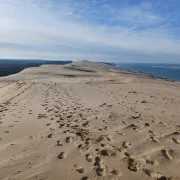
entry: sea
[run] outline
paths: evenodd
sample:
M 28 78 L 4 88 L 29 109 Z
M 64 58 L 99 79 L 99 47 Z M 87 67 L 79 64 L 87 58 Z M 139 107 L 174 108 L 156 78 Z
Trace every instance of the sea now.
M 169 79 L 170 80 L 180 81 L 180 64 L 165 64 L 143 63 L 113 63 L 119 68 L 124 68 L 132 70 L 137 72 L 141 72 L 150 74 L 154 76 L 165 78 Z

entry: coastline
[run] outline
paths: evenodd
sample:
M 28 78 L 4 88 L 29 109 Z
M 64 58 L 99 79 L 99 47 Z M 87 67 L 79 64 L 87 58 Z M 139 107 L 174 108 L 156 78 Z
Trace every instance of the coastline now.
M 116 69 L 116 70 L 120 69 L 118 70 L 124 70 L 134 73 L 138 75 L 139 74 L 150 77 L 150 78 L 155 79 L 159 79 L 171 82 L 180 82 L 180 80 L 175 80 L 165 77 L 154 75 L 150 73 L 142 72 L 144 71 L 133 70 L 129 68 L 119 67 L 118 68 L 118 64 L 114 63 L 102 62 L 98 62 L 104 64 Z M 14 75 L 20 73 L 25 70 L 29 68 L 34 68 L 39 67 L 43 65 L 47 65 L 45 64 L 41 64 L 38 66 L 27 67 L 16 73 L 11 74 L 7 75 L 0 76 L 0 78 L 9 76 Z M 50 61 L 46 64 L 49 65 L 60 65 L 58 64 L 49 64 L 51 63 Z M 69 60 L 67 63 L 65 61 L 65 65 L 66 64 L 69 64 Z M 60 62 L 63 63 L 62 66 L 63 64 L 64 66 L 64 62 Z M 78 61 L 74 61 L 75 62 L 79 62 Z M 70 63 L 73 63 L 73 61 L 72 62 Z
M 118 67 L 118 65 L 114 64 L 113 67 L 114 65 L 117 69 L 121 69 L 130 70 L 128 71 L 142 74 L 147 75 L 151 77 L 153 78 L 151 79 L 160 79 L 165 80 L 171 82 L 180 82 L 180 80 L 174 80 L 169 78 L 156 75 L 154 75 L 150 73 L 145 72 L 136 70 L 133 70 L 129 68 Z

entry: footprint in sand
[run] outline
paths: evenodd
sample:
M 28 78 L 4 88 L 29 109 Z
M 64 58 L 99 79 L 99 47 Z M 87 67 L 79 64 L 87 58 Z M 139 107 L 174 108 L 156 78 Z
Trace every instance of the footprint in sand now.
M 145 126 L 149 127 L 151 125 L 149 123 L 145 123 Z
M 146 159 L 146 163 L 149 164 L 150 164 L 154 166 L 158 165 L 159 164 L 157 160 Z
M 92 142 L 90 142 L 90 138 L 86 138 L 85 143 L 87 145 L 88 145 Z
M 104 129 L 107 130 L 109 129 L 109 126 L 105 126 Z
M 78 167 L 76 168 L 77 172 L 81 173 L 85 173 L 85 169 L 81 167 Z
M 78 149 L 83 149 L 83 144 L 79 144 L 78 147 Z
M 96 171 L 97 175 L 100 176 L 106 176 L 106 172 L 104 168 L 97 168 Z
M 122 145 L 122 147 L 127 148 L 129 148 L 131 144 L 129 142 L 125 141 L 124 141 Z
M 159 140 L 155 137 L 150 137 L 152 140 L 153 141 L 157 143 L 159 143 Z
M 51 138 L 52 138 L 53 134 L 52 132 L 51 134 L 50 134 L 46 137 Z
M 170 154 L 170 150 L 166 149 L 162 150 L 163 155 L 168 159 L 171 160 L 173 159 L 171 155 Z
M 126 134 L 121 132 L 118 132 L 116 133 L 122 136 L 125 136 Z
M 138 162 L 134 157 L 130 157 L 128 160 L 128 165 L 129 163 L 128 168 L 128 169 L 135 172 L 140 170 L 139 166 L 140 166 L 139 160 Z
M 90 180 L 90 178 L 89 178 L 86 176 L 85 176 L 80 180 Z
M 83 127 L 87 127 L 89 125 L 89 121 L 86 122 L 82 124 Z
M 152 130 L 150 130 L 148 131 L 154 135 L 156 135 L 154 131 Z
M 50 126 L 51 124 L 52 123 L 48 123 L 47 125 L 46 123 L 46 126 Z
M 159 179 L 163 176 L 158 172 L 153 171 L 155 170 L 149 169 L 144 169 L 144 172 L 149 176 L 153 178 Z
M 71 143 L 73 139 L 71 138 L 73 137 L 66 137 L 66 143 Z
M 59 159 L 63 159 L 66 158 L 67 154 L 65 152 L 61 152 L 58 156 Z
M 63 123 L 61 124 L 60 124 L 59 128 L 61 128 L 65 126 L 65 124 Z
M 63 144 L 61 140 L 58 140 L 57 143 L 58 146 L 63 146 Z
M 110 173 L 116 176 L 122 176 L 122 172 L 119 171 L 115 169 L 114 169 L 110 171 Z
M 171 139 L 177 144 L 180 144 L 180 139 L 174 138 Z
M 93 156 L 90 154 L 86 154 L 86 159 L 88 162 L 92 162 L 93 160 Z
M 97 166 L 96 172 L 98 176 L 106 176 L 106 171 L 105 166 L 103 162 L 102 157 L 97 156 L 95 159 L 95 161 L 94 165 Z

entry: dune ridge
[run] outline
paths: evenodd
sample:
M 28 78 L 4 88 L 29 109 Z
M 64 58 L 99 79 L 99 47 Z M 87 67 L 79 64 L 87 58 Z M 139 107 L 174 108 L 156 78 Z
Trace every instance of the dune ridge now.
M 117 69 L 110 65 L 96 62 L 80 61 L 65 65 L 44 65 L 39 67 L 26 69 L 17 74 L 0 78 L 0 180 L 7 180 L 103 180 L 169 180 L 180 179 L 180 90 L 180 82 L 171 82 L 160 79 L 153 79 L 148 76 L 136 73 L 123 69 Z

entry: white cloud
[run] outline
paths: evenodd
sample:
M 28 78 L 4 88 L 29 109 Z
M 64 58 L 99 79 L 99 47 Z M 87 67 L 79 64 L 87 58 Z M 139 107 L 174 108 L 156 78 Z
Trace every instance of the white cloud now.
M 21 57 L 57 59 L 99 59 L 110 58 L 117 59 L 124 53 L 130 53 L 136 55 L 137 53 L 144 54 L 165 54 L 180 55 L 180 44 L 177 40 L 173 38 L 169 29 L 160 27 L 154 27 L 150 28 L 152 24 L 156 24 L 161 23 L 165 19 L 155 13 L 154 13 L 150 4 L 142 4 L 138 6 L 129 6 L 118 9 L 104 1 L 104 7 L 102 3 L 102 9 L 106 8 L 110 8 L 111 12 L 102 12 L 101 16 L 108 17 L 117 23 L 110 24 L 98 21 L 99 19 L 93 14 L 96 10 L 97 15 L 98 13 L 95 8 L 85 12 L 91 5 L 86 1 L 81 3 L 69 0 L 63 0 L 57 4 L 52 4 L 53 1 L 45 0 L 38 0 L 40 1 L 30 0 L 25 1 L 19 0 L 0 0 L 0 37 L 1 57 Z M 146 25 L 149 27 L 142 29 L 138 28 Z M 97 4 L 100 1 L 93 1 L 93 4 Z

